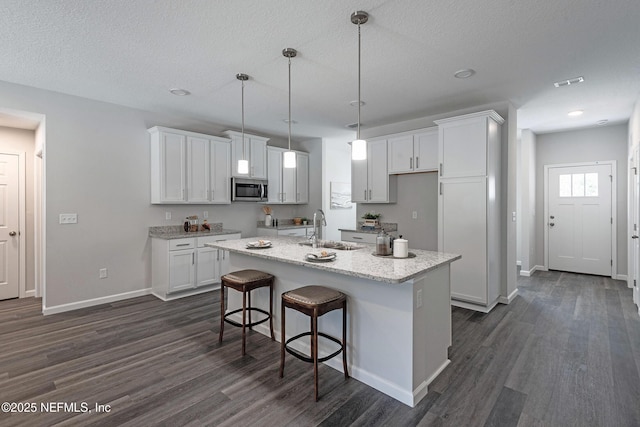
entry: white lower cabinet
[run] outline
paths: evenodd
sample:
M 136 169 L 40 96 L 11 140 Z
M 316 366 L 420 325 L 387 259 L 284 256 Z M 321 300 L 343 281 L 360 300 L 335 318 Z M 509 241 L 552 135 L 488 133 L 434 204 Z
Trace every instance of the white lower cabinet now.
M 377 234 L 373 233 L 364 233 L 349 231 L 341 231 L 341 240 L 344 241 L 351 242 L 368 243 L 375 244 L 376 240 Z
M 170 240 L 158 238 L 152 238 L 152 294 L 163 300 L 169 300 L 208 291 L 216 287 L 212 286 L 220 283 L 221 276 L 229 272 L 229 259 L 227 251 L 206 247 L 204 244 L 223 240 L 239 239 L 241 234 L 233 234 L 175 239 Z
M 313 231 L 313 227 L 300 227 L 284 229 L 280 229 L 263 227 L 259 227 L 257 231 L 259 236 L 268 236 L 291 237 L 306 237 L 311 236 Z

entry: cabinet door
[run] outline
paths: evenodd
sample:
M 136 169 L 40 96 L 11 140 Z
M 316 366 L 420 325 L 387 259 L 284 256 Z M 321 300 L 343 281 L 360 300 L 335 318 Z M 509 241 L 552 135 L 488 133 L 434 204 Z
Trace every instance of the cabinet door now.
M 208 139 L 192 137 L 187 137 L 187 170 L 188 174 L 187 187 L 187 201 L 191 203 L 209 203 L 210 167 L 210 142 Z
M 437 128 L 435 128 L 431 131 L 414 135 L 414 171 L 434 171 L 438 170 L 439 156 L 439 138 Z
M 296 172 L 299 165 L 296 165 L 296 168 L 286 168 L 282 167 L 282 203 L 292 204 L 296 203 L 297 192 L 296 191 Z
M 307 204 L 309 200 L 309 156 L 306 154 L 297 153 L 296 162 L 296 202 L 299 204 Z
M 389 196 L 389 180 L 387 166 L 387 140 L 368 141 L 368 157 L 367 161 L 368 165 L 368 170 L 367 174 L 369 186 L 368 202 L 388 202 Z
M 282 151 L 274 148 L 267 148 L 268 168 L 267 167 L 268 190 L 268 202 L 275 203 L 282 203 Z
M 161 132 L 160 139 L 160 177 L 161 183 L 160 194 L 161 202 L 168 203 L 184 203 L 186 199 L 185 191 L 186 187 L 186 136 L 167 132 Z
M 480 304 L 487 304 L 487 252 L 486 177 L 473 177 L 440 181 L 441 193 L 439 197 L 438 234 L 438 250 L 443 252 L 461 254 L 463 258 L 451 264 L 451 293 L 453 298 Z
M 247 174 L 238 174 L 238 160 L 243 159 L 250 160 L 248 137 L 245 137 L 245 142 L 243 146 L 242 137 L 232 137 L 231 148 L 231 166 L 232 176 L 237 177 L 247 177 Z
M 267 178 L 267 167 L 266 140 L 251 138 L 249 142 L 251 146 L 249 150 L 250 154 L 249 171 L 251 177 L 264 179 Z
M 368 199 L 368 180 L 367 173 L 368 169 L 367 165 L 368 161 L 367 159 L 364 160 L 351 160 L 351 181 L 352 187 L 351 202 L 366 202 Z
M 195 252 L 193 249 L 186 250 L 169 251 L 169 271 L 170 273 L 168 293 L 194 288 L 195 284 Z
M 442 169 L 440 174 L 444 178 L 450 178 L 476 176 L 486 176 L 487 142 L 487 118 L 483 117 L 463 119 L 439 125 L 439 155 Z
M 220 257 L 219 250 L 214 248 L 205 247 L 197 249 L 196 278 L 195 287 L 206 286 L 215 283 L 220 282 L 220 276 L 219 272 L 220 268 Z
M 388 174 L 412 172 L 415 168 L 414 149 L 414 139 L 413 135 L 400 136 L 402 137 L 390 138 L 388 141 Z
M 229 251 L 220 250 L 220 266 L 219 275 L 221 276 L 229 273 L 231 270 L 229 255 Z
M 218 141 L 211 141 L 210 152 L 211 150 L 211 161 L 210 159 L 211 170 L 210 175 L 211 177 L 210 190 L 211 188 L 210 201 L 214 203 L 230 203 L 230 154 L 231 148 L 230 143 Z

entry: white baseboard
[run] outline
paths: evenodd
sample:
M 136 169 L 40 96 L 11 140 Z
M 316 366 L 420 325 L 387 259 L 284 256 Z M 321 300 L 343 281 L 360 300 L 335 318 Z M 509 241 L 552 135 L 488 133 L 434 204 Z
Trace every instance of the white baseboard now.
M 65 304 L 49 307 L 43 307 L 42 311 L 44 315 L 47 315 L 65 312 L 113 302 L 138 297 L 151 294 L 151 288 L 147 288 L 140 290 L 134 291 L 113 295 L 97 298 Z
M 457 307 L 468 309 L 485 313 L 489 313 L 498 303 L 500 299 L 497 299 L 491 304 L 487 306 L 468 302 L 454 299 L 451 300 L 451 305 Z
M 513 300 L 518 294 L 518 288 L 516 288 L 513 292 L 506 297 L 502 296 L 499 297 L 498 302 L 502 304 L 510 304 Z
M 525 277 L 529 277 L 535 273 L 537 271 L 547 271 L 547 270 L 544 266 L 536 265 L 534 267 L 527 271 L 528 270 L 522 270 L 520 271 L 520 275 Z
M 25 298 L 30 297 L 35 297 L 35 290 L 28 290 L 26 291 L 24 296 Z
M 520 261 L 516 261 L 517 266 L 521 266 L 522 264 L 522 262 Z
M 615 278 L 615 280 L 619 280 L 626 281 L 628 280 L 628 276 L 625 274 L 617 274 Z

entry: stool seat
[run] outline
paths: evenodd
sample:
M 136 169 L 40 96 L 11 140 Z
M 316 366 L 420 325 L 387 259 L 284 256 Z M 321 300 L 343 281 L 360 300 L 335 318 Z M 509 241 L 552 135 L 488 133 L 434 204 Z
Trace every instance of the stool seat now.
M 308 305 L 319 305 L 346 298 L 344 294 L 334 289 L 315 285 L 310 285 L 289 291 L 283 294 L 282 297 L 289 300 Z
M 273 292 L 274 276 L 268 273 L 257 270 L 247 269 L 232 272 L 221 276 L 220 298 L 221 310 L 219 342 L 223 341 L 224 323 L 226 322 L 234 326 L 242 328 L 242 344 L 241 353 L 244 357 L 246 353 L 246 328 L 252 329 L 252 327 L 268 321 L 272 340 L 275 340 L 272 311 L 273 303 Z M 251 291 L 262 287 L 269 287 L 269 310 L 268 312 L 260 308 L 252 307 L 251 300 Z M 242 307 L 225 313 L 225 289 L 227 287 L 242 293 Z M 258 321 L 252 321 L 251 312 L 263 313 L 266 317 Z M 229 318 L 229 317 L 242 311 L 242 322 L 240 323 Z
M 281 296 L 282 301 L 281 308 L 281 345 L 280 378 L 284 376 L 285 356 L 285 351 L 303 361 L 313 363 L 314 367 L 314 386 L 315 400 L 317 401 L 319 396 L 318 389 L 318 363 L 326 361 L 342 353 L 344 375 L 345 379 L 349 377 L 347 366 L 346 346 L 347 296 L 343 293 L 334 289 L 317 285 L 310 285 L 284 292 Z M 301 333 L 286 340 L 285 327 L 285 310 L 286 306 L 311 317 L 310 331 Z M 342 341 L 318 331 L 318 318 L 324 314 L 337 309 L 342 309 Z M 332 353 L 324 357 L 318 357 L 318 337 L 323 337 L 338 344 L 339 348 Z M 289 346 L 293 342 L 308 335 L 310 339 L 311 354 L 308 356 Z

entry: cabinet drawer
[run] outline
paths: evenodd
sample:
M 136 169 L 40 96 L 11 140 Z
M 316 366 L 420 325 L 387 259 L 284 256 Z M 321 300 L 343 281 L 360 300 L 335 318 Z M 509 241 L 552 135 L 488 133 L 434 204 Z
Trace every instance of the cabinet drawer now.
M 355 242 L 366 243 L 370 243 L 375 244 L 377 235 L 370 233 L 360 233 L 356 232 L 342 231 L 341 234 L 341 240 L 344 241 Z
M 169 250 L 171 251 L 178 250 L 191 249 L 195 248 L 195 238 L 185 238 L 181 239 L 174 239 L 170 240 L 169 246 Z
M 199 248 L 203 247 L 207 243 L 212 243 L 217 241 L 230 240 L 239 239 L 241 238 L 240 234 L 236 233 L 234 234 L 226 234 L 211 236 L 207 236 L 197 237 L 197 247 Z
M 298 228 L 296 229 L 288 229 L 278 230 L 278 236 L 289 236 L 306 237 L 307 233 L 307 229 L 305 228 Z

